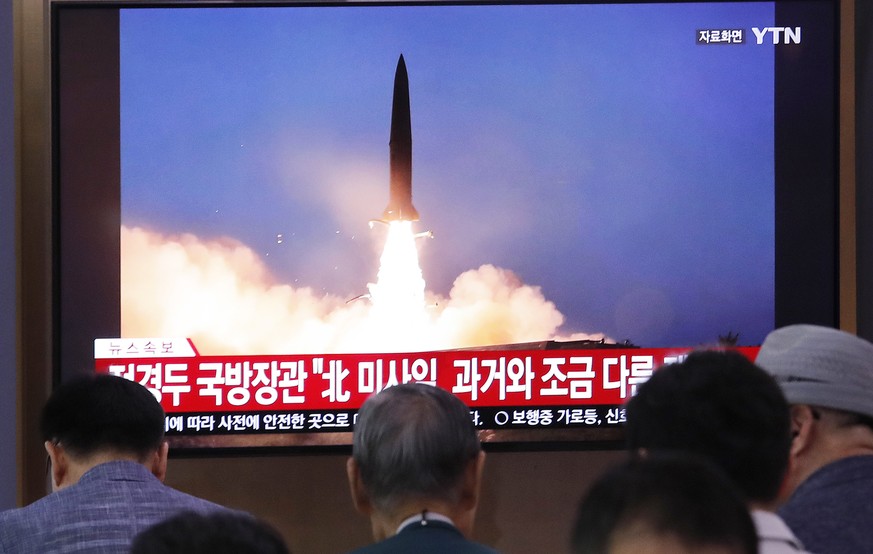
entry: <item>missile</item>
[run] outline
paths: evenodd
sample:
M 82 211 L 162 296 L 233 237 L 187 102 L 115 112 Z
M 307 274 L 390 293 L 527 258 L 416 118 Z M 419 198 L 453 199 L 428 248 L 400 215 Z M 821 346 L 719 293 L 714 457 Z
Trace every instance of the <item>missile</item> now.
M 412 204 L 412 144 L 408 76 L 405 61 L 401 53 L 397 65 L 394 83 L 389 146 L 390 154 L 390 181 L 389 200 L 382 216 L 382 221 L 418 221 L 419 214 Z

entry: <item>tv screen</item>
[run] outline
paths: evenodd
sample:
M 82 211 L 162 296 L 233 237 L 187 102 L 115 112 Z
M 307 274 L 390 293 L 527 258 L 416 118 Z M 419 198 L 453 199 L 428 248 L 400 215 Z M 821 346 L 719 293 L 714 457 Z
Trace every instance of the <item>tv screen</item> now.
M 348 445 L 356 408 L 367 396 L 397 382 L 412 380 L 445 387 L 466 401 L 485 442 L 532 446 L 618 440 L 624 400 L 660 365 L 700 346 L 740 346 L 751 356 L 770 329 L 791 322 L 836 323 L 836 9 L 834 1 L 662 2 L 323 3 L 140 5 L 126 4 L 54 5 L 55 164 L 58 228 L 57 327 L 61 378 L 83 367 L 134 378 L 153 390 L 168 412 L 167 432 L 177 449 Z

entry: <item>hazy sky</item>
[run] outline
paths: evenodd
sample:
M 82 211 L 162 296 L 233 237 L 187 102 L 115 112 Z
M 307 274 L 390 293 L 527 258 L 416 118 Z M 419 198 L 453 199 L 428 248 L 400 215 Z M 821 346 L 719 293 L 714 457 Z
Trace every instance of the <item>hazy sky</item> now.
M 462 272 L 489 264 L 514 271 L 524 283 L 538 287 L 566 318 L 563 329 L 628 339 L 641 346 L 689 346 L 715 340 L 720 333 L 740 332 L 742 344 L 758 344 L 773 326 L 774 214 L 773 181 L 773 45 L 757 45 L 749 29 L 773 24 L 771 3 L 729 3 L 720 5 L 444 6 L 151 9 L 121 10 L 122 223 L 166 234 L 191 233 L 205 239 L 231 237 L 250 247 L 270 269 L 276 281 L 349 298 L 362 293 L 375 278 L 384 229 L 369 229 L 368 220 L 381 216 L 388 196 L 388 140 L 393 76 L 399 54 L 404 54 L 409 72 L 413 141 L 413 202 L 422 217 L 416 228 L 435 232 L 421 247 L 421 264 L 428 289 L 445 295 Z M 696 45 L 697 29 L 742 29 L 748 33 L 744 45 Z

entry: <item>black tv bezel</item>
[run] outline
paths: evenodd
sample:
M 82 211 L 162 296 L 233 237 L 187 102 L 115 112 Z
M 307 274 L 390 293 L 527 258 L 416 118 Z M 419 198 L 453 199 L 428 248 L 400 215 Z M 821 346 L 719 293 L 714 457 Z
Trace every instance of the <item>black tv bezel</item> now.
M 56 384 L 82 372 L 93 371 L 93 338 L 120 335 L 120 272 L 118 266 L 105 261 L 119 258 L 120 226 L 120 93 L 118 89 L 118 49 L 106 48 L 107 41 L 118 43 L 118 17 L 121 9 L 178 8 L 220 8 L 414 5 L 565 4 L 626 4 L 767 2 L 771 0 L 567 0 L 547 2 L 517 0 L 422 2 L 366 1 L 362 2 L 218 1 L 160 2 L 51 0 L 52 284 L 53 380 Z M 802 322 L 838 327 L 839 320 L 839 65 L 839 2 L 835 0 L 775 0 L 777 23 L 789 10 L 796 25 L 833 29 L 829 48 L 776 50 L 775 175 L 776 226 L 775 327 Z M 485 443 L 488 449 L 514 451 L 619 448 L 622 441 L 611 436 L 603 440 L 555 441 L 531 440 Z M 190 456 L 250 453 L 347 451 L 348 445 L 310 445 L 271 447 L 210 447 L 174 449 L 174 455 Z M 70 32 L 77 20 L 102 18 L 101 33 Z M 831 106 L 811 111 L 805 103 L 809 95 L 785 95 L 784 90 L 814 91 L 816 106 Z M 809 13 L 798 21 L 797 9 L 816 4 L 826 13 Z M 85 49 L 73 51 L 69 40 L 86 42 Z M 824 68 L 814 72 L 805 69 L 812 66 Z

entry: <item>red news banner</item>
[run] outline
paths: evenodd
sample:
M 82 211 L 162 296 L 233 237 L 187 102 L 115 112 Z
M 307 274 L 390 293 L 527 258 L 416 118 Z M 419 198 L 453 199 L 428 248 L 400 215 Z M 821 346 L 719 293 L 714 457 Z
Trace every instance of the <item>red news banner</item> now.
M 161 403 L 168 416 L 168 433 L 188 434 L 350 431 L 357 410 L 368 396 L 398 383 L 419 382 L 444 388 L 462 399 L 470 408 L 477 426 L 488 428 L 566 427 L 581 424 L 602 426 L 624 423 L 623 405 L 659 366 L 683 360 L 691 348 L 559 350 L 474 350 L 376 354 L 201 356 L 188 339 L 145 338 L 141 339 L 99 339 L 95 341 L 95 364 L 97 371 L 121 376 L 145 385 Z M 754 360 L 758 347 L 744 347 L 735 349 Z

